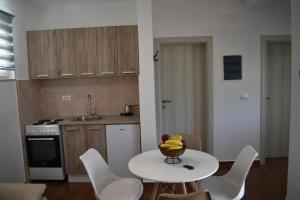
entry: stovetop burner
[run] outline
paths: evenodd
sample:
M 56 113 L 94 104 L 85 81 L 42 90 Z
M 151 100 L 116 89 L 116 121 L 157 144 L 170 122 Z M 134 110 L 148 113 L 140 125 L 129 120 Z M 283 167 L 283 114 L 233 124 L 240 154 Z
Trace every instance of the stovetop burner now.
M 59 121 L 63 121 L 63 119 L 57 119 L 53 120 L 47 119 L 42 119 L 44 120 L 40 120 L 37 122 L 32 124 L 35 125 L 51 125 L 58 124 Z
M 61 121 L 64 119 L 56 119 L 52 120 L 48 119 L 42 119 L 44 120 L 40 120 L 37 122 L 26 126 L 26 136 L 37 136 L 54 135 L 60 135 L 59 121 Z

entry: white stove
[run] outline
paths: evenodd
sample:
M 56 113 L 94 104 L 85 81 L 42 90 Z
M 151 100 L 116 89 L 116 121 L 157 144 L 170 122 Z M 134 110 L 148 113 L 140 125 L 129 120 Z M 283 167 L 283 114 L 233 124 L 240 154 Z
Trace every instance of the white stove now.
M 38 136 L 45 135 L 60 135 L 60 131 L 58 123 L 63 120 L 61 119 L 58 119 L 54 120 L 41 120 L 35 123 L 26 126 L 26 135 L 29 136 L 40 135 Z
M 28 161 L 30 176 L 31 180 L 63 180 L 65 177 L 63 157 L 62 139 L 60 134 L 60 130 L 58 122 L 62 120 L 41 120 L 36 123 L 26 126 L 26 139 L 27 147 Z
M 60 132 L 59 125 L 55 124 L 57 125 L 30 125 L 26 126 L 26 134 L 27 136 L 42 135 L 60 135 Z

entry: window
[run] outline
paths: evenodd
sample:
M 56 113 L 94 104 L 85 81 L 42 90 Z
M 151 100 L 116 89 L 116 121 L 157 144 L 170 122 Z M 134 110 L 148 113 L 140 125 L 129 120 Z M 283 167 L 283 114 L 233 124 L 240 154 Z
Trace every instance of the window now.
M 0 10 L 0 79 L 14 79 L 15 77 L 15 71 L 14 52 L 13 40 L 12 25 L 12 21 L 14 16 L 6 12 Z

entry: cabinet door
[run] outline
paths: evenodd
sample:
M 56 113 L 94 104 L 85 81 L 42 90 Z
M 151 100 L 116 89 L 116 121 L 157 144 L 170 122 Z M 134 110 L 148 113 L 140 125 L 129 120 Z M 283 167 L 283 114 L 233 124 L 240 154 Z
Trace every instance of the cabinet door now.
M 96 28 L 78 28 L 80 29 L 76 29 L 76 42 L 77 50 L 78 70 L 78 75 L 81 76 L 96 76 L 97 63 L 96 32 Z
M 27 32 L 27 36 L 28 58 L 28 64 L 30 76 L 31 79 L 56 78 L 57 76 L 57 65 L 56 42 L 56 32 L 52 30 L 48 31 L 33 31 Z
M 135 75 L 139 73 L 139 67 L 138 46 L 138 33 L 137 26 L 121 26 L 117 28 L 118 40 L 118 63 L 121 74 L 122 75 Z
M 105 129 L 104 125 L 88 125 L 90 126 L 86 126 L 86 136 L 87 148 L 94 148 L 99 151 L 99 152 L 105 160 L 107 160 L 106 149 L 106 142 Z
M 125 124 L 121 125 L 106 125 L 107 152 L 108 160 L 108 164 L 112 170 L 115 174 L 121 177 L 135 177 L 131 173 L 128 168 L 128 163 L 131 158 L 140 153 L 140 129 L 138 124 Z
M 57 39 L 57 49 L 58 69 L 58 73 L 60 77 L 72 77 L 77 76 L 78 63 L 77 60 L 76 36 L 76 29 L 61 29 L 63 30 L 58 30 L 56 31 Z
M 79 156 L 83 154 L 86 150 L 86 144 L 84 134 L 84 130 L 82 126 L 63 126 L 63 136 L 64 152 L 65 158 L 66 170 L 67 174 L 85 174 L 85 170 L 84 167 L 79 158 Z
M 101 28 L 97 28 L 97 47 L 98 57 L 97 55 L 98 61 L 98 75 L 103 76 L 107 76 L 118 75 L 119 71 L 118 69 L 117 56 L 117 28 L 115 27 L 99 27 Z

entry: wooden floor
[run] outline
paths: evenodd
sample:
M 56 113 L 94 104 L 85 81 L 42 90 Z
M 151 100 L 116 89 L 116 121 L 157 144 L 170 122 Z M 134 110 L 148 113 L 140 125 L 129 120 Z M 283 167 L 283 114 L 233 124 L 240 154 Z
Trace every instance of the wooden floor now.
M 249 174 L 246 181 L 246 193 L 243 199 L 248 200 L 282 200 L 286 197 L 287 174 L 287 166 L 288 160 L 285 158 L 277 158 L 275 159 L 268 159 L 265 165 L 259 165 L 257 162 L 253 165 Z M 92 187 L 89 183 L 69 183 L 65 181 L 49 181 L 44 183 L 47 183 L 46 194 L 48 200 L 95 200 L 95 199 Z M 149 200 L 152 190 L 153 185 L 149 183 L 144 185 L 144 193 L 141 200 Z M 230 165 L 226 164 L 225 166 L 221 164 L 220 168 L 216 174 L 217 175 L 221 175 L 225 173 L 230 169 Z

